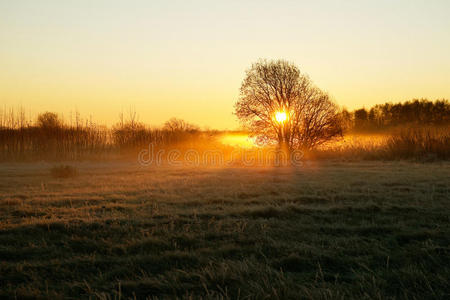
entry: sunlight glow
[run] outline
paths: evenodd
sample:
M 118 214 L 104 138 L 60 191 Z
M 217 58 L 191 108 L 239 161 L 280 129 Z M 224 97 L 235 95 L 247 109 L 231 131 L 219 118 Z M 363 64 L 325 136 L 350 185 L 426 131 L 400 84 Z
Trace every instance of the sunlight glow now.
M 249 136 L 248 134 L 225 134 L 220 138 L 220 142 L 225 145 L 234 147 L 247 148 L 252 148 L 256 146 L 253 140 Z
M 276 121 L 280 123 L 282 123 L 286 121 L 287 120 L 287 116 L 285 112 L 281 111 L 280 112 L 276 112 L 275 117 Z

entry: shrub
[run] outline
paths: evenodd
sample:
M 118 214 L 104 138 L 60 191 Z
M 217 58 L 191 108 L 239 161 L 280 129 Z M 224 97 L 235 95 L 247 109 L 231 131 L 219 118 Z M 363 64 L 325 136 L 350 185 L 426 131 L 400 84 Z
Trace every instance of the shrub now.
M 450 135 L 446 129 L 442 131 L 428 128 L 412 128 L 408 130 L 404 130 L 397 134 L 393 134 L 388 140 L 386 145 L 388 157 L 394 159 L 403 159 L 412 158 L 425 160 L 436 159 L 448 159 L 450 156 Z
M 78 172 L 76 168 L 72 166 L 66 165 L 59 165 L 61 166 L 56 166 L 51 168 L 50 170 L 51 176 L 53 176 L 55 178 L 69 178 L 74 177 L 78 175 Z

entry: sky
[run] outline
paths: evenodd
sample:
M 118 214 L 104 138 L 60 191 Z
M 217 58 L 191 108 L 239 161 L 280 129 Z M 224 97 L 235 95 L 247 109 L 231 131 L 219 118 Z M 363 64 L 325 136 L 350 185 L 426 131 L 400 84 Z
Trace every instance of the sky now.
M 417 1 L 413 0 L 397 1 L 332 0 L 312 1 L 149 1 L 79 0 L 75 1 L 47 0 L 0 0 L 0 107 L 23 107 L 32 114 L 47 111 L 54 111 L 68 116 L 77 110 L 84 117 L 90 116 L 99 123 L 111 125 L 117 122 L 119 113 L 135 109 L 141 122 L 157 126 L 172 117 L 181 118 L 204 127 L 220 129 L 235 129 L 239 124 L 233 113 L 233 106 L 239 96 L 239 88 L 247 68 L 260 58 L 289 60 L 310 76 L 316 85 L 331 94 L 337 103 L 350 109 L 391 101 L 395 102 L 418 98 L 450 98 L 450 1 L 444 0 Z

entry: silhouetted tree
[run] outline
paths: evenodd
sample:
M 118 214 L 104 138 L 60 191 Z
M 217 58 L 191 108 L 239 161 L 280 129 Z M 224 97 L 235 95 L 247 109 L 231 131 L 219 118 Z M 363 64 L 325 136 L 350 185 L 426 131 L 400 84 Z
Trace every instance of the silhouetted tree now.
M 37 119 L 37 126 L 44 129 L 53 129 L 62 127 L 62 123 L 59 119 L 58 115 L 54 113 L 50 112 L 46 112 L 41 114 L 40 114 Z
M 342 134 L 341 120 L 337 105 L 331 101 L 329 95 L 316 87 L 306 75 L 302 74 L 296 66 L 284 60 L 261 60 L 252 65 L 246 72 L 246 76 L 242 83 L 240 91 L 240 97 L 235 106 L 235 113 L 240 120 L 260 141 L 275 142 L 282 147 L 291 150 L 295 148 L 310 149 Z M 276 113 L 286 113 L 286 118 L 282 120 L 276 118 Z
M 368 119 L 368 114 L 365 108 L 361 108 L 363 109 L 359 109 L 354 112 L 355 126 L 358 128 L 362 128 L 366 127 Z
M 353 129 L 353 114 L 348 111 L 348 110 L 344 108 L 341 112 L 340 114 L 341 116 L 342 127 L 345 131 Z
M 113 126 L 112 131 L 112 135 L 114 143 L 119 146 L 120 149 L 132 149 L 137 147 L 142 146 L 149 140 L 149 131 L 147 131 L 144 124 L 138 121 L 138 117 L 136 112 L 134 108 L 130 107 L 128 118 L 125 120 L 123 111 L 119 115 L 119 122 Z
M 163 127 L 164 130 L 175 132 L 179 131 L 194 132 L 199 130 L 198 126 L 189 123 L 181 119 L 175 118 L 171 118 L 170 120 L 166 121 Z

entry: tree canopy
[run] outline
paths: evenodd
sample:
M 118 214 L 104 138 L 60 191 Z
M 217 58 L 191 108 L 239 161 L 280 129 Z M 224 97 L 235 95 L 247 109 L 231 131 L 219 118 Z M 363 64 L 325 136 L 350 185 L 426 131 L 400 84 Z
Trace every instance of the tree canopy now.
M 408 101 L 401 103 L 393 103 L 377 104 L 369 109 L 363 108 L 357 109 L 352 112 L 343 111 L 342 116 L 346 124 L 347 129 L 360 130 L 375 130 L 386 129 L 398 126 L 413 125 L 444 126 L 450 124 L 450 103 L 446 100 L 440 100 L 432 101 L 425 99 L 413 99 L 412 101 Z
M 288 149 L 309 149 L 321 144 L 337 136 L 341 135 L 342 131 L 338 106 L 331 100 L 329 95 L 314 85 L 306 74 L 301 73 L 298 67 L 286 60 L 259 60 L 248 69 L 240 89 L 240 97 L 235 106 L 235 113 L 244 126 L 254 134 L 260 142 L 275 143 Z

